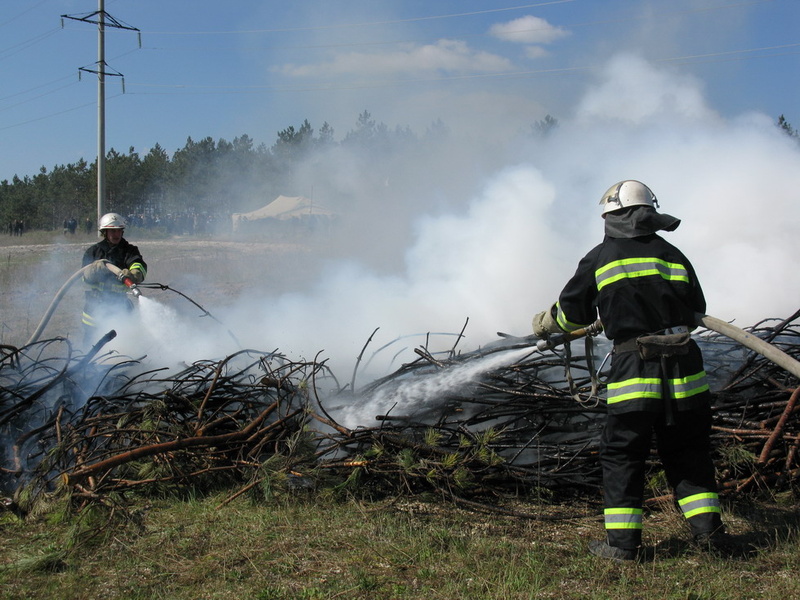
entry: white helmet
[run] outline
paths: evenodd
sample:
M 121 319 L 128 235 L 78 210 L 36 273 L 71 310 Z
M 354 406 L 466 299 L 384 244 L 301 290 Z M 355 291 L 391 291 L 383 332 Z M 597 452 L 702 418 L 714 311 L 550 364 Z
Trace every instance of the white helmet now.
M 658 202 L 655 195 L 647 186 L 640 182 L 635 180 L 626 180 L 615 184 L 609 188 L 601 198 L 602 212 L 603 218 L 608 213 L 632 206 L 644 206 L 659 207 Z
M 99 222 L 98 229 L 100 231 L 111 229 L 123 229 L 126 227 L 126 223 L 123 217 L 117 213 L 108 213 L 102 216 Z

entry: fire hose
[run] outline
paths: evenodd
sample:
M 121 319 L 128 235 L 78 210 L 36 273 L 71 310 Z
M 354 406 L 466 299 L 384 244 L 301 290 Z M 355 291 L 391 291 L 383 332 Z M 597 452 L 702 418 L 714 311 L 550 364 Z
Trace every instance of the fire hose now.
M 793 375 L 800 378 L 800 362 L 773 345 L 753 334 L 722 320 L 712 316 L 700 313 L 695 313 L 695 325 L 700 326 L 725 336 L 756 352 Z M 569 333 L 551 335 L 545 339 L 538 340 L 535 344 L 536 348 L 540 351 L 551 349 L 564 345 L 573 340 L 588 336 L 594 336 L 602 332 L 603 326 L 599 319 L 589 326 Z M 498 332 L 501 337 L 513 337 L 502 333 Z
M 38 340 L 50 319 L 58 304 L 66 292 L 78 279 L 82 277 L 85 271 L 92 266 L 92 262 L 77 271 L 63 284 L 54 297 L 40 322 L 28 341 L 25 345 L 30 345 Z M 134 282 L 129 278 L 121 278 L 122 270 L 111 263 L 107 261 L 103 260 L 107 268 L 123 283 L 130 288 L 132 294 L 137 297 L 142 294 Z
M 696 324 L 721 334 L 737 342 L 759 354 L 787 371 L 796 377 L 800 378 L 800 362 L 773 345 L 754 335 L 744 330 L 717 318 L 696 312 Z

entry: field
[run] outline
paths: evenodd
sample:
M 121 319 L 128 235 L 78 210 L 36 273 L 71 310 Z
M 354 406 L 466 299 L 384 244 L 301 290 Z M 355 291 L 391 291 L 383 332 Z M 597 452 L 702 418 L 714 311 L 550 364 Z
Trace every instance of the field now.
M 530 497 L 497 498 L 483 506 L 456 506 L 435 497 L 366 498 L 331 490 L 294 489 L 277 480 L 232 500 L 228 490 L 174 497 L 140 497 L 132 502 L 75 513 L 60 505 L 23 520 L 11 511 L 0 509 L 0 594 L 1 598 L 94 599 L 427 599 L 628 598 L 699 599 L 800 598 L 799 512 L 794 492 L 763 489 L 754 495 L 725 497 L 722 516 L 743 550 L 740 556 L 721 558 L 701 552 L 690 545 L 685 524 L 668 496 L 655 482 L 645 518 L 645 542 L 649 550 L 641 563 L 618 564 L 597 559 L 585 552 L 588 541 L 603 535 L 600 497 L 546 499 Z M 313 278 L 317 251 L 310 245 L 182 238 L 178 239 L 134 239 L 151 265 L 149 280 L 167 283 L 207 306 L 219 305 L 245 291 L 255 276 L 277 290 L 296 288 L 298 276 Z M 20 345 L 30 336 L 59 288 L 80 266 L 81 253 L 94 237 L 35 234 L 23 239 L 4 236 L 0 242 L 1 343 Z M 81 299 L 78 285 L 67 292 L 45 331 L 46 335 L 77 336 Z

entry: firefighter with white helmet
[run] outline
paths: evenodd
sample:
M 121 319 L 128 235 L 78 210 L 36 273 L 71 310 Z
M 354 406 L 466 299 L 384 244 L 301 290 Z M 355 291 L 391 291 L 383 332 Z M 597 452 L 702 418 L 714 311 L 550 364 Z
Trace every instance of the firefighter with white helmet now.
M 698 313 L 705 313 L 706 302 L 693 267 L 683 253 L 656 233 L 676 230 L 681 220 L 658 212 L 656 195 L 640 181 L 624 180 L 610 187 L 600 200 L 605 232 L 604 240 L 581 260 L 575 273 L 563 289 L 555 305 L 533 317 L 534 334 L 545 339 L 550 333 L 571 332 L 591 324 L 600 316 L 606 336 L 613 341 L 611 369 L 607 380 L 606 421 L 601 438 L 600 459 L 603 472 L 605 539 L 589 543 L 590 553 L 616 561 L 633 560 L 641 556 L 642 514 L 646 466 L 653 433 L 668 482 L 698 544 L 710 550 L 730 550 L 731 540 L 724 531 L 711 454 L 711 396 L 699 347 L 690 337 Z
M 97 225 L 103 239 L 87 249 L 84 254 L 82 264 L 84 268 L 84 281 L 87 285 L 84 309 L 82 317 L 86 345 L 96 341 L 98 320 L 111 315 L 128 313 L 133 309 L 133 305 L 127 294 L 129 289 L 125 282 L 138 284 L 145 280 L 147 266 L 137 246 L 128 242 L 123 236 L 126 225 L 125 219 L 117 213 L 111 212 L 102 216 Z M 113 264 L 114 271 L 107 266 Z

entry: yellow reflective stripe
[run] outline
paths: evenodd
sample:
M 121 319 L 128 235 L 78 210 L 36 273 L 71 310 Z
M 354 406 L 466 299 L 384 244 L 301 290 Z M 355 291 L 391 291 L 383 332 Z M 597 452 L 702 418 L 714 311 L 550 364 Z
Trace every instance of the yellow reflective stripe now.
M 713 492 L 703 492 L 693 495 L 684 497 L 678 500 L 678 504 L 681 506 L 694 502 L 702 500 L 714 500 L 718 502 L 718 494 Z
M 129 270 L 133 271 L 134 270 L 138 270 L 142 272 L 143 276 L 146 276 L 146 270 L 142 264 L 137 262 L 130 265 Z
M 659 399 L 663 397 L 660 378 L 631 378 L 622 381 L 607 383 L 607 403 L 611 404 L 632 399 L 651 398 Z M 669 379 L 671 397 L 678 399 L 685 399 L 709 390 L 705 371 L 701 371 L 695 374 L 680 378 Z
M 564 312 L 561 307 L 559 301 L 556 304 L 557 311 L 556 312 L 556 320 L 558 324 L 563 330 L 567 332 L 571 332 L 585 327 L 591 323 L 581 324 L 575 323 L 568 320 Z
M 620 507 L 622 508 L 606 508 L 604 512 L 605 529 L 642 529 L 642 508 L 637 508 Z
M 82 323 L 86 325 L 91 327 L 95 327 L 96 325 L 94 320 L 93 317 L 85 312 L 83 312 L 82 315 Z
M 678 398 L 686 398 L 710 390 L 706 377 L 705 371 L 701 371 L 695 374 L 681 378 L 670 379 L 670 383 L 672 390 L 673 397 Z
M 690 518 L 699 514 L 714 513 L 720 513 L 719 497 L 717 493 L 713 492 L 704 492 L 685 497 L 677 500 L 685 518 Z
M 652 276 L 659 276 L 668 281 L 680 281 L 688 283 L 689 279 L 688 271 L 685 266 L 679 263 L 672 263 L 653 257 L 641 257 L 624 259 L 613 261 L 601 267 L 595 271 L 595 278 L 598 291 L 604 287 L 621 279 Z
M 632 399 L 645 398 L 662 398 L 660 378 L 632 378 L 623 381 L 608 383 L 607 388 L 608 392 L 607 403 L 610 404 Z
M 683 512 L 685 518 L 688 519 L 699 514 L 714 513 L 720 513 L 721 511 L 719 506 L 707 506 L 703 507 L 699 507 L 695 509 Z

